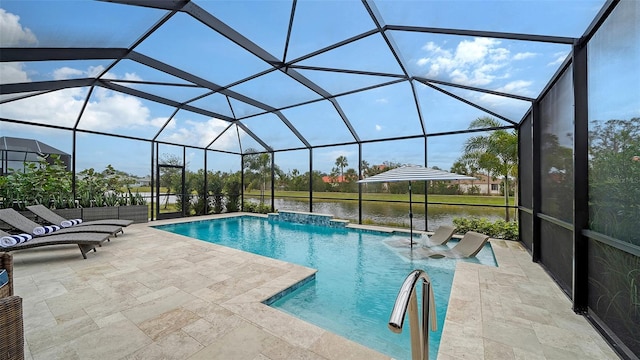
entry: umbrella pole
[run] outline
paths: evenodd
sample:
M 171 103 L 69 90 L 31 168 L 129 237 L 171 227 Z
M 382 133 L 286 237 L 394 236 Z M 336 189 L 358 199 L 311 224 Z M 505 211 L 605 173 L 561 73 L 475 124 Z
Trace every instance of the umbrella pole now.
M 409 198 L 410 204 L 409 208 L 410 228 L 410 245 L 411 251 L 413 248 L 413 222 L 412 203 L 412 194 L 411 181 L 409 181 Z

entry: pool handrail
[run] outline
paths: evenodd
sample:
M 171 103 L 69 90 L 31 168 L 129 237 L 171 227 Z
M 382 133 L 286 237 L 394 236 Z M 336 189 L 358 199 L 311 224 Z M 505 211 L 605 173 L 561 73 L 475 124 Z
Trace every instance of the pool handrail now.
M 414 270 L 405 279 L 400 289 L 390 316 L 388 326 L 390 330 L 396 333 L 401 333 L 406 313 L 408 308 L 409 315 L 412 355 L 412 360 L 425 360 L 429 359 L 429 355 L 428 332 L 427 325 L 431 318 L 431 331 L 437 331 L 437 320 L 435 308 L 434 294 L 428 274 L 422 270 Z M 417 298 L 415 287 L 421 279 L 423 285 L 422 294 L 422 322 L 418 322 L 418 309 Z

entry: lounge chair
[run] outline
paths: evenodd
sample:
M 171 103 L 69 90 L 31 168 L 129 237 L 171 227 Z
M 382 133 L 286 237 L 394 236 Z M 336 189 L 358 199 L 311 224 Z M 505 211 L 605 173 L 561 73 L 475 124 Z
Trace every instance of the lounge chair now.
M 451 239 L 455 232 L 455 227 L 446 225 L 443 225 L 437 228 L 434 234 L 424 241 L 422 245 L 426 247 L 437 246 L 444 245 Z
M 86 233 L 76 232 L 78 233 L 55 234 L 33 237 L 32 239 L 22 243 L 7 247 L 0 247 L 0 251 L 10 252 L 12 251 L 45 246 L 75 244 L 79 247 L 84 259 L 86 259 L 86 253 L 93 250 L 103 242 L 109 238 L 109 234 L 85 232 Z M 0 237 L 10 236 L 12 235 L 1 230 L 0 231 Z
M 477 232 L 469 231 L 463 237 L 454 247 L 448 250 L 436 250 L 429 248 L 421 248 L 414 251 L 414 257 L 417 256 L 424 258 L 441 258 L 445 257 L 450 258 L 461 258 L 474 257 L 481 250 L 488 240 L 489 236 Z
M 6 209 L 0 209 L 0 220 L 6 223 L 24 233 L 33 234 L 34 229 L 43 226 L 32 221 L 13 209 L 8 208 Z M 55 231 L 55 234 L 62 234 L 82 232 L 85 233 L 104 233 L 112 235 L 115 235 L 120 232 L 123 232 L 121 226 L 109 225 L 89 225 L 91 226 L 78 227 L 62 228 L 59 230 Z
M 38 205 L 27 206 L 27 209 L 35 214 L 39 217 L 48 222 L 52 224 L 58 225 L 62 225 L 62 223 L 69 220 L 59 215 L 50 209 L 43 205 L 40 204 Z M 73 226 L 109 225 L 113 225 L 117 226 L 124 227 L 131 225 L 134 221 L 133 220 L 117 219 L 107 219 L 103 220 L 98 220 L 83 222 Z
M 421 240 L 421 245 L 425 247 L 429 247 L 433 246 L 444 245 L 451 239 L 455 231 L 455 227 L 444 225 L 438 228 L 429 238 L 425 240 Z M 403 239 L 397 239 L 385 240 L 384 243 L 392 247 L 401 248 L 411 247 L 412 245 L 419 244 L 415 239 L 412 244 L 410 239 L 401 238 Z M 426 236 L 422 235 L 424 237 Z

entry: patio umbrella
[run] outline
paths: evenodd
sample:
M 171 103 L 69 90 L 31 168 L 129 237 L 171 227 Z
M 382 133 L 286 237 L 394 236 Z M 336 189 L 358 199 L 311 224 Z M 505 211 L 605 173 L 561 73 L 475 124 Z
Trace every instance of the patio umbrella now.
M 411 165 L 392 169 L 387 171 L 358 181 L 358 183 L 389 182 L 409 181 L 409 197 L 410 205 L 409 209 L 410 225 L 410 245 L 412 250 L 413 244 L 413 225 L 412 202 L 412 196 L 411 181 L 453 180 L 476 179 L 476 178 L 470 176 L 462 175 L 432 168 L 420 166 Z

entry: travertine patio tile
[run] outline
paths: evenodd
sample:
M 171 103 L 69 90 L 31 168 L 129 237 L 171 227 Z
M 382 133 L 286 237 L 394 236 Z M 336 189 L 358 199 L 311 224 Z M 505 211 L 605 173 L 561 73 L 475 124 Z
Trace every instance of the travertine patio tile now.
M 129 295 L 111 294 L 103 296 L 102 303 L 85 308 L 85 311 L 95 320 L 103 318 L 112 314 L 128 310 L 136 306 L 140 305 L 139 301 L 134 297 Z
M 187 334 L 181 331 L 176 331 L 171 333 L 159 340 L 142 348 L 131 355 L 126 357 L 125 359 L 137 359 L 144 360 L 149 359 L 180 360 L 185 359 L 201 350 L 204 347 L 198 342 Z
M 157 316 L 163 313 L 171 310 L 189 301 L 194 299 L 194 297 L 181 291 L 176 292 L 158 299 L 151 300 L 131 308 L 127 310 L 123 311 L 123 315 L 133 322 L 139 324 L 147 320 Z
M 180 291 L 181 290 L 177 288 L 172 286 L 169 286 L 147 294 L 141 296 L 136 299 L 141 303 L 145 303 L 154 300 L 162 298 L 166 296 L 172 295 Z
M 295 359 L 300 360 L 325 360 L 327 359 L 309 350 L 292 345 L 285 341 L 278 341 L 270 347 L 263 349 L 261 354 L 260 354 L 254 359 L 285 360 Z
M 218 339 L 242 324 L 245 321 L 240 317 L 236 315 L 232 315 L 230 316 L 216 319 L 212 322 L 206 320 L 202 318 L 182 328 L 182 330 L 197 341 L 204 346 L 208 346 Z
M 65 343 L 53 346 L 41 352 L 32 354 L 29 351 L 29 355 L 35 360 L 65 359 L 72 360 L 83 360 L 70 343 Z
M 120 312 L 117 312 L 101 318 L 94 318 L 95 323 L 101 328 L 108 326 L 117 322 L 123 321 L 127 320 L 125 316 Z
M 93 289 L 89 288 L 90 289 L 83 289 L 70 291 L 58 296 L 47 299 L 45 301 L 53 315 L 56 316 L 67 313 L 74 310 L 92 306 L 100 303 L 104 301 L 104 296 Z
M 535 332 L 530 324 L 521 324 L 515 325 L 513 322 L 505 323 L 498 321 L 485 322 L 483 324 L 483 334 L 484 338 L 510 346 L 526 349 L 533 352 L 540 351 L 540 343 Z
M 43 299 L 47 299 L 62 295 L 68 292 L 66 288 L 65 288 L 63 284 L 58 281 L 49 282 L 37 284 L 38 291 Z
M 166 336 L 171 333 L 200 319 L 196 314 L 183 308 L 178 308 L 167 312 L 138 324 L 138 327 L 149 337 L 153 340 L 157 341 L 164 336 Z
M 569 351 L 583 358 L 587 357 L 601 359 L 606 357 L 601 348 L 593 341 L 589 335 L 571 330 L 558 328 L 558 327 L 540 324 L 533 324 L 534 330 L 540 342 L 548 346 Z
M 438 359 L 442 356 L 449 356 L 458 359 L 463 359 L 480 360 L 484 359 L 484 346 L 481 334 L 475 335 L 463 332 L 462 330 L 448 335 L 443 335 L 440 345 L 438 355 Z M 448 322 L 445 326 L 445 331 L 455 331 L 461 328 L 459 326 L 449 326 L 452 324 Z
M 75 319 L 63 322 L 54 327 L 44 327 L 33 331 L 28 334 L 28 342 L 32 353 L 36 354 L 45 350 L 51 347 L 60 345 L 71 341 L 85 334 L 98 329 L 97 324 L 87 315 Z
M 57 325 L 57 321 L 49 309 L 45 301 L 44 300 L 36 302 L 23 301 L 23 321 L 24 331 L 26 334 L 44 328 Z
M 513 347 L 509 345 L 507 345 L 487 339 L 484 339 L 484 359 L 501 360 L 511 360 L 515 358 Z
M 195 360 L 200 359 L 204 360 L 217 359 L 250 359 L 254 358 L 261 353 L 262 349 L 269 348 L 280 341 L 278 338 L 263 331 L 251 323 L 244 321 L 229 332 L 225 334 L 199 352 L 188 358 L 190 360 Z
M 326 331 L 309 349 L 316 353 L 328 359 L 335 360 L 367 359 L 372 360 L 389 360 L 390 357 L 383 355 L 354 342 L 348 340 Z
M 137 326 L 129 321 L 120 321 L 94 331 L 88 332 L 73 339 L 71 344 L 79 355 L 81 359 L 86 360 L 92 359 L 103 360 L 107 357 L 113 359 L 119 359 L 126 356 L 151 343 L 153 341 L 145 335 Z
M 15 253 L 16 293 L 23 298 L 27 359 L 134 359 L 138 358 L 249 359 L 263 360 L 290 359 L 388 359 L 388 357 L 265 305 L 261 301 L 314 274 L 316 270 L 152 229 L 144 224 L 136 224 L 83 260 L 76 246 L 34 249 Z M 469 263 L 458 263 L 440 347 L 439 360 L 472 359 L 617 359 L 616 355 L 583 317 L 574 314 L 566 296 L 539 265 L 531 262 L 530 255 L 517 243 L 492 240 L 499 268 Z
M 75 308 L 77 309 L 72 309 L 72 310 L 63 314 L 55 316 L 56 322 L 59 324 L 63 324 L 63 323 L 88 316 L 87 312 L 82 308 Z

